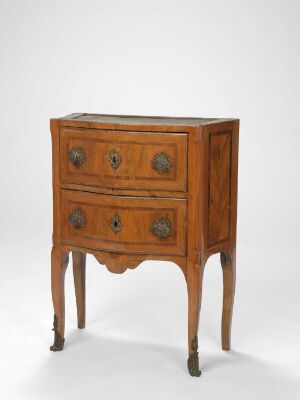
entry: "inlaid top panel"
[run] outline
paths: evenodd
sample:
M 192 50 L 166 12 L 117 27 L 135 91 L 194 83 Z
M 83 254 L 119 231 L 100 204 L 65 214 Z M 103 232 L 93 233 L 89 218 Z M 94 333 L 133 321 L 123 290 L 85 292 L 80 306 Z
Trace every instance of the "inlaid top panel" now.
M 155 127 L 160 126 L 168 126 L 180 130 L 181 127 L 205 125 L 226 121 L 235 120 L 232 118 L 228 118 L 224 119 L 220 118 L 197 118 L 154 116 L 117 115 L 97 114 L 78 113 L 74 113 L 61 118 L 62 125 L 68 126 L 69 125 L 73 126 L 78 125 L 87 126 L 90 124 L 101 124 L 114 127 L 121 126 L 136 126 L 137 128 L 143 126 Z

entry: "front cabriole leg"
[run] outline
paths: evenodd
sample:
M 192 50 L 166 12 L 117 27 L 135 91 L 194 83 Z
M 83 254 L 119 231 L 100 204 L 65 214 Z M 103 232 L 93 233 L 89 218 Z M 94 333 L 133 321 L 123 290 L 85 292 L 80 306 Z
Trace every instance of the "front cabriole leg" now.
M 53 328 L 52 330 L 54 331 L 54 343 L 50 348 L 51 351 L 59 351 L 63 350 L 64 344 L 64 339 L 61 335 L 58 330 L 58 318 L 55 313 L 54 315 Z
M 199 377 L 202 374 L 199 368 L 198 345 L 198 333 L 199 317 L 201 305 L 202 289 L 202 284 L 204 268 L 204 264 L 189 264 L 187 270 L 187 277 L 188 299 L 188 335 L 189 353 L 189 357 L 187 363 L 188 369 L 191 376 Z
M 198 339 L 196 335 L 192 341 L 191 348 L 192 351 L 188 359 L 187 363 L 189 372 L 191 376 L 197 376 L 197 377 L 201 375 L 201 371 L 199 370 L 199 366 L 198 347 Z
M 67 268 L 68 262 L 68 253 L 62 251 L 59 246 L 53 246 L 51 254 L 51 284 L 52 296 L 54 311 L 54 320 L 53 324 L 54 338 L 54 344 L 50 348 L 51 351 L 59 351 L 63 350 L 64 344 L 65 315 L 65 298 L 64 289 L 65 273 Z

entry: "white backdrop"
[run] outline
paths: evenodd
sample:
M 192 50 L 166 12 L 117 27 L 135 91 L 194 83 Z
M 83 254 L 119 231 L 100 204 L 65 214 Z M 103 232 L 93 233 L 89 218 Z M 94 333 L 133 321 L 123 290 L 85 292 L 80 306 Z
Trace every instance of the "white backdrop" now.
M 141 399 L 194 399 L 205 398 L 241 399 L 268 398 L 300 399 L 300 326 L 299 315 L 300 293 L 299 249 L 300 135 L 299 121 L 300 89 L 300 0 L 156 1 L 0 0 L 0 104 L 1 116 L 0 221 L 1 269 L 0 292 L 1 317 L 0 398 L 5 399 Z M 220 326 L 222 291 L 221 269 L 217 255 L 211 258 L 206 266 L 199 338 L 200 362 L 203 374 L 199 379 L 191 378 L 186 371 L 187 345 L 187 299 L 185 283 L 181 271 L 171 263 L 147 262 L 121 276 L 111 274 L 88 256 L 87 281 L 87 328 L 83 331 L 77 331 L 71 267 L 66 275 L 66 346 L 62 353 L 49 352 L 53 314 L 50 290 L 50 255 L 52 222 L 50 117 L 58 117 L 72 112 L 86 112 L 182 116 L 237 117 L 241 119 L 240 133 L 237 286 L 233 325 L 233 351 L 225 354 L 220 348 Z

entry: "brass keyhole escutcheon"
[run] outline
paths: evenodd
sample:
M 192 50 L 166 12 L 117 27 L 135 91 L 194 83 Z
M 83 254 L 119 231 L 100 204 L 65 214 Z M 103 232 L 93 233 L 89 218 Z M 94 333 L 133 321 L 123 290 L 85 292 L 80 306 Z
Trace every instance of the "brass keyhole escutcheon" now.
M 120 232 L 122 228 L 122 224 L 120 216 L 117 214 L 115 214 L 111 219 L 110 228 L 111 226 L 112 231 L 116 234 Z
M 114 149 L 109 152 L 109 156 L 108 158 L 110 162 L 111 166 L 114 170 L 118 169 L 121 162 L 121 157 L 119 153 Z

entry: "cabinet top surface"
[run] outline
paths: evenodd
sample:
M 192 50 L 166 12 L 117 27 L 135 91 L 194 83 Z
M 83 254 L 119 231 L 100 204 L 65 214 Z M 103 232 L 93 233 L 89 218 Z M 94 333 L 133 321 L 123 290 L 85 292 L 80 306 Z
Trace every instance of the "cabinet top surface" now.
M 117 125 L 123 126 L 128 125 L 128 126 L 133 125 L 140 126 L 144 125 L 151 126 L 170 126 L 174 127 L 197 126 L 201 126 L 221 122 L 237 120 L 234 118 L 196 118 L 176 117 L 154 116 L 119 115 L 97 114 L 79 113 L 75 113 L 59 118 L 63 125 L 72 124 L 70 125 L 92 124 Z

